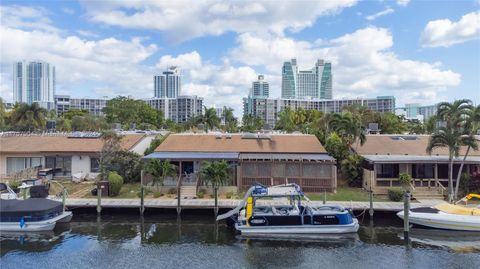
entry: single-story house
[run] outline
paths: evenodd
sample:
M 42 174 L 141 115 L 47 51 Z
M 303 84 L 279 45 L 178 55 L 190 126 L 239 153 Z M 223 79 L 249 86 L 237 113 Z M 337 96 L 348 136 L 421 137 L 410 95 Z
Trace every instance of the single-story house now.
M 103 144 L 101 137 L 97 134 L 75 133 L 29 134 L 13 133 L 0 134 L 0 178 L 10 178 L 24 171 L 41 168 L 53 168 L 53 177 L 63 177 L 70 178 L 74 175 L 80 175 L 91 178 L 96 177 L 99 172 L 99 159 Z M 143 134 L 127 134 L 122 137 L 121 142 L 121 148 L 132 151 L 142 155 L 144 151 L 149 145 L 152 138 Z
M 448 186 L 448 165 L 449 161 L 448 148 L 440 148 L 434 149 L 431 155 L 426 152 L 430 137 L 429 135 L 368 135 L 364 145 L 357 144 L 353 146 L 353 150 L 364 158 L 364 171 L 363 184 L 365 188 L 370 189 L 379 194 L 385 194 L 388 188 L 400 185 L 398 179 L 400 173 L 405 172 L 412 176 L 414 188 L 425 191 L 430 190 L 434 192 L 436 191 L 443 194 Z M 474 177 L 480 174 L 480 151 L 470 150 L 469 155 L 466 160 L 463 171 Z M 461 162 L 466 151 L 466 147 L 462 147 L 459 156 L 454 161 L 453 177 L 455 182 Z
M 193 185 L 198 187 L 203 182 L 199 172 L 203 161 L 226 160 L 230 165 L 230 176 L 226 185 L 233 186 L 240 190 L 245 190 L 255 183 L 260 183 L 268 186 L 289 183 L 298 183 L 305 192 L 316 192 L 325 190 L 336 191 L 336 166 L 335 159 L 328 155 L 326 151 L 315 136 L 299 134 L 258 134 L 246 133 L 242 134 L 170 134 L 155 152 L 143 158 L 149 159 L 154 158 L 162 160 L 167 160 L 178 166 L 179 176 L 166 181 L 163 185 L 176 186 L 179 178 L 181 185 Z

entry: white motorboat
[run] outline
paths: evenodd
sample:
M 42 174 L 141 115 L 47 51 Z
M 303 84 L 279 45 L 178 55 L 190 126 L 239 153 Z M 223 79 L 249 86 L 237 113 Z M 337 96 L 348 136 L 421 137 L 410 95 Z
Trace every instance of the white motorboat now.
M 0 187 L 4 193 L 8 193 L 8 197 L 4 194 L 0 200 L 0 232 L 20 232 L 43 231 L 53 230 L 57 222 L 69 222 L 72 218 L 73 214 L 69 211 L 65 211 L 62 203 L 60 202 L 44 198 L 31 198 L 23 200 L 19 200 L 11 189 L 5 183 L 0 183 Z M 5 197 L 9 199 L 2 199 Z
M 442 203 L 431 207 L 424 207 L 412 209 L 409 212 L 409 221 L 415 225 L 439 229 L 455 230 L 462 231 L 480 231 L 480 208 L 470 208 L 457 205 L 453 205 L 446 203 Z M 402 220 L 404 217 L 404 211 L 396 213 Z
M 340 206 L 333 205 L 311 206 L 308 203 L 309 199 L 304 195 L 297 184 L 288 184 L 269 187 L 258 185 L 252 186 L 247 192 L 243 201 L 234 209 L 224 214 L 217 217 L 217 221 L 230 218 L 234 221 L 236 229 L 243 235 L 263 236 L 280 235 L 306 235 L 356 233 L 359 228 L 358 220 L 354 217 L 351 211 Z M 257 200 L 265 197 L 274 198 L 287 198 L 288 203 L 279 205 L 257 205 Z M 308 202 L 302 205 L 302 200 Z

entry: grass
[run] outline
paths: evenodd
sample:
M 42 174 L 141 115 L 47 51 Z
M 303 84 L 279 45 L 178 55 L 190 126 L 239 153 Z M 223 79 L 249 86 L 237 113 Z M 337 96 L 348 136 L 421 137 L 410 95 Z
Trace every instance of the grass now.
M 330 201 L 369 201 L 369 193 L 364 190 L 360 188 L 344 187 L 337 188 L 337 193 L 327 193 L 327 202 Z M 306 195 L 312 200 L 322 201 L 324 198 L 324 193 L 307 193 Z M 374 196 L 372 201 L 376 202 L 387 201 L 387 200 Z

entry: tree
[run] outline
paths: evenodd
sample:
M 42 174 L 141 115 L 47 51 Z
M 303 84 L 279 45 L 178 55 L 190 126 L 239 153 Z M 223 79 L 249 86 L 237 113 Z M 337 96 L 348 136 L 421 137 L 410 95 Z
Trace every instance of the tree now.
M 2 131 L 6 129 L 6 121 L 7 115 L 5 107 L 5 105 L 2 98 L 0 96 L 0 131 Z
M 242 131 L 247 132 L 254 132 L 259 130 L 262 129 L 264 124 L 263 120 L 251 114 L 244 114 L 242 120 Z
M 343 113 L 337 113 L 333 114 L 330 120 L 330 129 L 336 132 L 342 139 L 347 147 L 350 147 L 354 142 L 359 141 L 362 146 L 366 140 L 366 129 L 358 118 L 355 118 L 352 113 L 348 112 Z
M 201 123 L 203 123 L 205 128 L 205 131 L 208 132 L 209 130 L 213 130 L 214 128 L 218 128 L 220 125 L 220 118 L 217 116 L 216 111 L 214 108 L 208 108 L 204 107 L 204 113 L 201 119 Z
M 233 111 L 234 111 L 233 108 L 227 107 L 225 106 L 223 109 L 223 115 L 225 122 L 225 131 L 232 133 L 237 132 L 238 128 L 238 119 L 234 116 Z
M 363 169 L 362 164 L 363 158 L 359 155 L 355 154 L 351 154 L 345 159 L 341 161 L 341 170 L 343 174 L 344 175 L 345 175 L 348 182 L 350 186 L 359 187 L 363 186 L 362 185 L 363 173 Z
M 407 129 L 406 123 L 398 116 L 390 112 L 385 112 L 381 113 L 376 113 L 375 116 L 376 122 L 380 123 L 379 124 L 379 130 L 380 128 L 382 134 L 399 134 L 403 133 L 408 130 Z
M 213 187 L 214 191 L 215 205 L 215 215 L 219 214 L 218 213 L 218 187 L 224 185 L 228 177 L 229 164 L 223 160 L 221 161 L 217 161 L 209 162 L 211 161 L 206 161 L 202 163 L 201 171 L 202 179 L 205 185 Z
M 58 117 L 56 121 L 56 130 L 64 132 L 68 132 L 71 131 L 71 120 L 67 119 L 63 117 Z
M 144 124 L 150 124 L 159 127 L 163 126 L 163 114 L 151 107 L 142 100 L 137 100 L 127 97 L 119 96 L 108 101 L 103 111 L 105 113 L 107 122 L 110 123 L 120 123 L 123 127 L 128 129 L 134 124 L 139 125 Z
M 409 188 L 412 181 L 412 178 L 410 174 L 402 172 L 402 173 L 399 174 L 399 184 L 403 187 L 405 191 Z
M 101 136 L 103 144 L 100 156 L 100 170 L 101 176 L 104 181 L 107 176 L 108 166 L 111 164 L 112 160 L 117 152 L 121 150 L 120 143 L 122 137 L 117 134 L 113 131 L 104 131 Z
M 152 176 L 152 186 L 155 185 L 157 189 L 158 192 L 159 190 L 159 185 L 163 186 L 164 180 L 168 177 L 173 177 L 177 175 L 177 168 L 175 165 L 171 164 L 169 160 L 162 161 L 158 159 L 152 159 L 147 163 L 145 167 L 145 171 Z
M 374 119 L 375 113 L 369 107 L 360 105 L 358 104 L 351 104 L 353 105 L 348 105 L 343 107 L 343 111 L 346 112 L 350 112 L 353 116 L 356 119 L 361 122 L 364 126 L 368 126 L 368 124 L 374 121 Z
M 407 124 L 406 122 L 408 132 L 411 134 L 424 134 L 425 132 L 425 126 L 420 121 L 416 119 L 411 119 L 413 120 L 407 120 Z
M 140 181 L 142 166 L 141 156 L 133 152 L 126 150 L 120 149 L 120 150 L 112 152 L 112 156 L 109 160 L 108 164 L 106 164 L 108 171 L 115 171 L 123 178 L 125 182 L 138 182 Z
M 285 132 L 290 133 L 296 130 L 297 125 L 295 123 L 295 117 L 296 119 L 295 112 L 289 106 L 282 111 L 278 113 L 278 119 L 276 123 L 275 129 L 280 130 L 287 131 Z
M 89 112 L 87 110 L 83 109 L 70 109 L 62 114 L 62 117 L 66 119 L 71 120 L 76 116 L 81 116 L 83 117 L 89 115 Z
M 337 163 L 339 163 L 347 157 L 348 153 L 348 148 L 347 146 L 342 139 L 336 132 L 331 132 L 333 133 L 330 133 L 326 140 L 325 147 L 325 148 L 329 154 L 337 160 Z
M 467 157 L 471 148 L 478 151 L 478 145 L 477 140 L 475 136 L 480 128 L 480 104 L 470 110 L 467 115 L 468 116 L 465 125 L 465 129 L 466 133 L 464 137 L 466 141 L 467 145 L 467 149 L 460 166 L 456 180 L 456 184 L 454 194 L 454 199 L 457 200 L 458 198 L 459 187 L 461 179 L 462 171 Z
M 38 129 L 43 129 L 46 127 L 45 123 L 46 123 L 45 119 L 47 111 L 43 108 L 38 105 L 39 104 L 35 102 L 30 105 L 25 103 L 15 104 L 11 116 L 11 120 L 16 130 L 25 131 L 32 131 Z
M 438 148 L 447 147 L 449 152 L 449 170 L 448 174 L 449 188 L 449 203 L 454 199 L 453 184 L 453 158 L 458 157 L 461 146 L 468 144 L 468 138 L 461 136 L 464 134 L 457 128 L 452 128 L 440 127 L 430 137 L 428 145 L 426 150 L 428 154 L 432 154 L 434 148 Z
M 154 152 L 157 147 L 168 137 L 168 134 L 164 135 L 166 136 L 161 136 L 159 135 L 154 138 L 150 143 L 149 147 L 145 150 L 144 154 L 145 156 L 150 154 Z

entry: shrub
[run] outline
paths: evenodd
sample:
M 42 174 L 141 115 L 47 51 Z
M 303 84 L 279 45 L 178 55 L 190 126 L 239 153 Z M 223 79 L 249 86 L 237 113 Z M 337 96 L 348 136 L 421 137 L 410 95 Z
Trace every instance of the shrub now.
M 234 195 L 234 193 L 232 192 L 227 192 L 226 194 L 226 198 L 229 199 L 231 199 Z
M 13 180 L 15 181 L 8 182 L 10 183 L 8 184 L 11 189 L 13 190 L 18 189 L 18 188 L 21 184 L 21 182 L 17 180 Z
M 404 192 L 402 189 L 398 188 L 392 188 L 388 189 L 388 196 L 391 201 L 393 201 L 397 202 L 402 201 Z
M 197 198 L 201 198 L 200 199 L 204 198 L 205 193 L 201 191 L 197 192 Z
M 356 154 L 352 154 L 342 161 L 341 162 L 341 170 L 342 172 L 345 176 L 348 182 L 349 186 L 356 187 L 362 187 L 363 171 L 362 164 L 363 158 L 360 156 Z
M 123 178 L 116 172 L 109 172 L 108 176 L 109 188 L 109 196 L 118 196 L 118 194 L 119 194 L 123 184 Z
M 403 188 L 407 189 L 409 186 L 412 180 L 412 177 L 407 173 L 400 173 L 399 176 L 399 183 Z
M 168 190 L 168 194 L 177 194 L 177 189 L 175 188 L 171 188 Z
M 158 198 L 162 196 L 161 192 L 156 191 L 156 192 L 153 193 L 153 197 L 156 198 Z
M 144 188 L 144 197 L 148 196 L 151 192 L 152 194 L 152 191 L 147 188 Z M 139 190 L 137 193 L 137 197 L 140 198 L 141 198 L 141 194 Z

